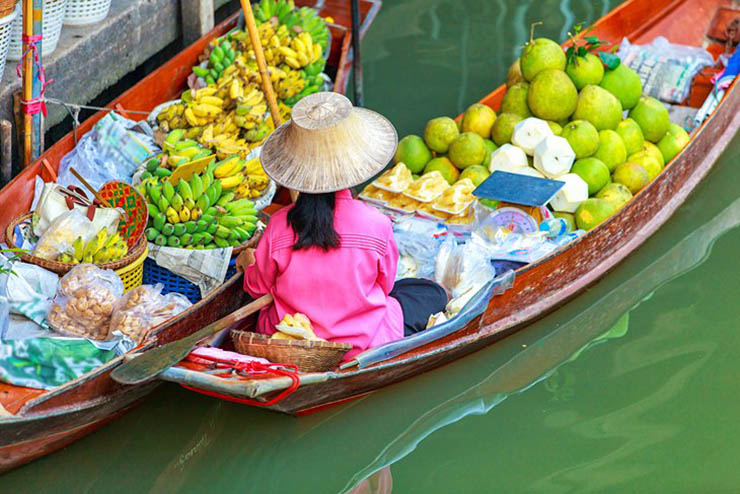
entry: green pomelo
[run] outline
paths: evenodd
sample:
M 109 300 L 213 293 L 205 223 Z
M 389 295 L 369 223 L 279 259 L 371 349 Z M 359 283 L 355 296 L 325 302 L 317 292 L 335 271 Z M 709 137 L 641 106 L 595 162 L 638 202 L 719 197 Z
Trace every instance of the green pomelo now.
M 457 137 L 449 146 L 449 158 L 455 166 L 461 169 L 465 168 L 469 166 L 478 165 L 482 163 L 486 153 L 486 146 L 483 138 L 478 134 L 471 132 L 464 132 Z
M 538 38 L 527 43 L 520 58 L 520 66 L 521 72 L 525 80 L 532 81 L 540 72 L 550 69 L 564 70 L 566 63 L 566 56 L 561 46 L 554 41 L 544 38 Z
M 585 158 L 594 154 L 597 150 L 600 144 L 599 133 L 596 129 L 590 122 L 583 120 L 574 120 L 564 127 L 560 136 L 566 139 L 575 153 L 577 159 Z
M 627 154 L 623 140 L 617 132 L 612 130 L 602 130 L 599 134 L 599 146 L 594 157 L 602 161 L 608 168 L 611 173 L 615 168 L 626 160 Z
M 670 123 L 668 111 L 660 101 L 651 97 L 641 97 L 635 107 L 630 111 L 629 115 L 640 127 L 646 140 L 656 143 L 664 136 L 668 129 Z
M 526 82 L 520 82 L 511 86 L 507 91 L 502 99 L 501 108 L 501 113 L 509 113 L 521 116 L 523 118 L 527 118 L 533 115 L 532 114 L 527 104 L 527 96 L 529 88 L 529 84 Z
M 575 120 L 586 120 L 590 122 L 595 126 L 597 130 L 615 129 L 622 119 L 622 108 L 618 99 L 613 95 L 599 86 L 593 85 L 587 85 L 581 91 L 578 97 L 575 111 L 572 118 Z
M 618 166 L 614 171 L 612 178 L 613 182 L 625 185 L 633 195 L 641 189 L 649 182 L 649 176 L 647 171 L 641 165 L 634 163 L 628 161 Z
M 465 112 L 462 121 L 462 132 L 473 132 L 487 139 L 490 135 L 492 127 L 496 119 L 496 114 L 494 110 L 488 106 L 480 103 L 475 103 L 469 107 Z
M 628 157 L 627 162 L 636 163 L 646 170 L 648 174 L 649 181 L 651 181 L 659 174 L 663 167 L 661 166 L 659 161 L 652 155 L 646 151 L 641 151 Z
M 573 82 L 578 90 L 580 90 L 587 85 L 592 84 L 598 85 L 604 76 L 604 67 L 599 57 L 589 52 L 585 57 L 577 56 L 572 59 L 566 66 L 566 72 Z
M 552 213 L 554 217 L 563 219 L 566 223 L 566 231 L 571 232 L 576 229 L 576 225 L 575 218 L 574 214 L 566 212 L 559 212 L 557 211 Z
M 606 200 L 597 198 L 590 198 L 580 204 L 575 214 L 576 223 L 579 228 L 587 231 L 595 227 L 617 211 L 615 207 L 611 202 Z
M 555 69 L 545 69 L 537 74 L 530 84 L 527 99 L 528 106 L 534 115 L 544 120 L 552 120 L 557 121 L 570 117 L 576 109 L 578 94 L 576 87 L 564 71 Z
M 423 175 L 434 171 L 438 171 L 448 183 L 453 184 L 459 177 L 460 173 L 450 160 L 448 157 L 438 157 L 429 161 L 423 171 Z
M 511 87 L 515 84 L 519 82 L 526 82 L 522 74 L 520 64 L 520 59 L 517 58 L 508 69 L 506 80 L 506 84 L 507 88 Z
M 608 167 L 601 161 L 595 158 L 586 158 L 578 160 L 574 163 L 571 169 L 571 173 L 577 174 L 587 183 L 589 196 L 591 196 L 595 194 L 610 182 L 610 175 Z
M 620 64 L 615 70 L 607 70 L 602 79 L 600 86 L 614 95 L 620 102 L 624 110 L 632 109 L 637 104 L 642 94 L 642 83 L 638 74 L 633 70 L 624 64 Z
M 657 145 L 662 154 L 665 163 L 669 163 L 690 141 L 690 136 L 682 127 L 674 123 L 670 123 L 669 128 L 665 136 L 659 141 Z
M 563 128 L 561 125 L 556 122 L 548 120 L 547 123 L 551 130 L 555 136 L 560 136 L 562 132 Z
M 649 141 L 645 141 L 640 151 L 646 152 L 651 156 L 653 156 L 660 164 L 662 168 L 665 164 L 664 157 L 658 146 Z
M 412 173 L 419 173 L 432 158 L 432 154 L 421 137 L 414 135 L 408 135 L 400 140 L 394 157 L 394 163 L 404 162 Z
M 632 118 L 627 118 L 618 124 L 616 131 L 623 140 L 627 154 L 629 155 L 639 151 L 642 147 L 644 143 L 644 139 L 642 131 L 639 125 Z
M 446 117 L 438 117 L 429 121 L 426 125 L 424 133 L 424 140 L 430 149 L 439 153 L 447 153 L 449 145 L 460 133 L 458 126 L 453 119 Z
M 483 161 L 482 160 L 482 165 L 488 168 L 490 161 L 491 155 L 498 147 L 494 142 L 489 139 L 484 139 L 485 147 L 486 145 L 486 150 Z
M 621 209 L 632 197 L 632 194 L 626 186 L 620 183 L 613 183 L 606 184 L 596 195 L 596 198 L 607 200 L 613 204 L 617 210 Z
M 486 166 L 480 165 L 474 165 L 464 169 L 460 175 L 458 181 L 466 178 L 470 179 L 476 187 L 482 183 L 490 174 L 490 172 Z
M 523 120 L 521 116 L 506 113 L 502 113 L 497 118 L 492 128 L 491 137 L 494 142 L 497 146 L 502 146 L 503 144 L 510 143 L 514 128 L 516 124 Z

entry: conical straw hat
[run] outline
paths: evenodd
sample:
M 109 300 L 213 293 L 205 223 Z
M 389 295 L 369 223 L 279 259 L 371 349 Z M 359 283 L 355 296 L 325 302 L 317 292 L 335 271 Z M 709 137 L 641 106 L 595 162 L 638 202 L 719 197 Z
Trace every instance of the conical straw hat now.
M 327 193 L 345 189 L 361 184 L 384 169 L 395 153 L 398 140 L 397 133 L 390 121 L 378 113 L 362 108 L 355 108 L 345 96 L 332 92 L 322 92 L 307 96 L 295 105 L 292 111 L 292 120 L 280 126 L 266 141 L 261 152 L 262 165 L 268 175 L 277 183 L 293 190 L 309 193 Z

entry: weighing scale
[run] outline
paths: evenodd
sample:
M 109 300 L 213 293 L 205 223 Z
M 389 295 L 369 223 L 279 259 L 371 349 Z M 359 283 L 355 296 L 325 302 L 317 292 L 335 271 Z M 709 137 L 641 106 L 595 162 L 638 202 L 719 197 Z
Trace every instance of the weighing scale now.
M 496 225 L 517 233 L 530 233 L 538 230 L 540 224 L 543 220 L 542 209 L 566 183 L 562 181 L 535 177 L 519 174 L 500 171 L 495 171 L 472 192 L 477 197 L 499 201 L 494 211 L 490 214 L 489 219 Z

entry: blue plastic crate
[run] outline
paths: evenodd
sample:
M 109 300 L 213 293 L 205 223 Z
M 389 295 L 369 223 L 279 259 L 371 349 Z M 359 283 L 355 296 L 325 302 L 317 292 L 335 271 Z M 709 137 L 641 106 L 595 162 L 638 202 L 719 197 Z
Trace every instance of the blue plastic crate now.
M 148 258 L 144 261 L 143 270 L 143 284 L 152 285 L 159 283 L 163 285 L 162 293 L 167 294 L 172 292 L 179 293 L 183 295 L 194 304 L 201 300 L 201 294 L 198 286 L 182 277 L 156 264 L 154 260 Z M 236 273 L 235 259 L 233 257 L 230 262 L 226 275 L 227 280 Z

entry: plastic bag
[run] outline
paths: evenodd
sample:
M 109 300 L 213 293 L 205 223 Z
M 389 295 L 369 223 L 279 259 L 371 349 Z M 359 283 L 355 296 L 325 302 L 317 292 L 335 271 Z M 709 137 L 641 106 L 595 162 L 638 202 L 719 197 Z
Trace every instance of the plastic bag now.
M 45 183 L 38 204 L 34 209 L 33 224 L 34 233 L 40 238 L 56 218 L 73 208 L 88 216 L 89 212 L 97 231 L 107 227 L 109 233 L 115 233 L 122 216 L 122 210 L 117 208 L 107 208 L 91 206 L 92 203 L 82 191 L 74 190 L 69 190 L 55 183 Z
M 702 48 L 671 43 L 664 37 L 656 37 L 651 44 L 643 45 L 633 45 L 625 37 L 620 46 L 618 55 L 623 63 L 637 72 L 643 83 L 643 93 L 666 102 L 675 103 L 682 103 L 689 95 L 693 79 L 704 67 L 714 65 L 714 60 L 711 54 Z
M 62 214 L 55 219 L 39 240 L 33 252 L 34 256 L 49 260 L 55 261 L 63 253 L 74 250 L 73 244 L 78 237 L 82 237 L 83 244 L 86 244 L 94 238 L 96 234 L 95 228 L 92 221 L 79 211 L 75 209 Z
M 133 122 L 111 111 L 97 123 L 90 132 L 84 135 L 75 148 L 61 160 L 59 169 L 58 184 L 83 186 L 70 172 L 70 168 L 74 168 L 81 175 L 97 190 L 107 182 L 115 180 L 131 183 L 132 176 L 136 168 L 159 149 L 154 140 L 152 130 L 146 122 Z
M 0 255 L 0 267 L 7 269 L 12 269 L 12 273 L 0 274 L 0 296 L 5 298 L 10 313 L 24 316 L 38 325 L 46 328 L 46 320 L 52 305 L 52 300 L 55 295 L 58 278 L 56 274 L 35 265 L 16 261 L 11 264 L 4 256 Z M 0 336 L 7 334 L 8 326 L 3 328 L 0 322 Z
M 116 301 L 123 295 L 124 287 L 122 282 L 116 273 L 110 270 L 103 270 L 92 264 L 81 264 L 76 266 L 61 279 L 54 303 L 48 319 L 49 323 L 58 331 L 95 340 L 108 340 L 110 335 L 110 321 Z
M 401 279 L 410 277 L 425 278 L 431 279 L 434 275 L 434 261 L 441 244 L 441 240 L 447 236 L 447 229 L 442 225 L 433 221 L 410 216 L 405 216 L 397 219 L 394 223 L 394 236 L 400 256 L 396 279 Z
M 137 287 L 131 290 L 115 304 L 110 323 L 110 332 L 119 331 L 130 338 L 138 344 L 144 340 L 150 330 L 191 306 L 190 302 L 182 295 L 174 293 L 162 295 L 163 284 L 145 285 Z
M 454 238 L 450 237 L 444 241 L 439 250 L 435 263 L 434 277 L 435 281 L 445 288 L 453 299 L 460 297 L 465 294 L 474 294 L 483 286 L 495 277 L 495 270 L 491 264 L 490 259 L 485 249 L 473 242 L 458 244 Z

